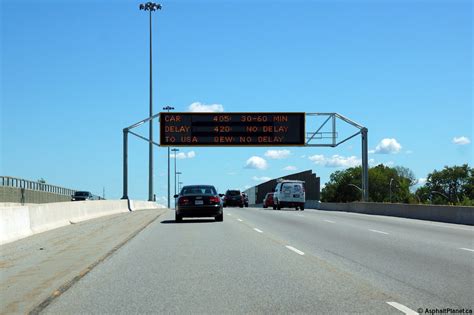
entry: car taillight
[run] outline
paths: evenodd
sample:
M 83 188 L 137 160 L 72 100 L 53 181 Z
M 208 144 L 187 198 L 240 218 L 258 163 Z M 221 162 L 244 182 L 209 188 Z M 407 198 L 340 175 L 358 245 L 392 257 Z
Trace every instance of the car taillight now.
M 220 201 L 219 197 L 211 196 L 209 199 L 209 201 L 212 205 L 213 203 L 215 204 L 220 203 Z
M 188 205 L 189 203 L 189 199 L 185 197 L 182 197 L 178 199 L 178 203 L 181 207 L 183 205 Z

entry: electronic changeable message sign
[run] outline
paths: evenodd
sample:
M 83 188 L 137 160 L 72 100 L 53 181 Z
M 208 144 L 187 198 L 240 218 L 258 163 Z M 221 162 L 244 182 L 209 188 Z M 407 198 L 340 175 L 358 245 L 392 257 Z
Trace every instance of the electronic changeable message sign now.
M 225 113 L 193 113 L 164 112 L 160 114 L 160 146 L 303 146 L 305 142 L 305 113 L 256 113 L 252 112 L 240 113 L 233 112 Z

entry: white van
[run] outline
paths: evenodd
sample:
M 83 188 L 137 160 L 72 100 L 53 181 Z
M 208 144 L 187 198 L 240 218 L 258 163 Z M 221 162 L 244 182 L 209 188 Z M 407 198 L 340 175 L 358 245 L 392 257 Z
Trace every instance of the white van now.
M 304 181 L 294 180 L 280 180 L 275 188 L 274 197 L 273 195 L 274 204 L 273 209 L 289 208 L 293 208 L 303 210 L 305 206 L 305 194 Z

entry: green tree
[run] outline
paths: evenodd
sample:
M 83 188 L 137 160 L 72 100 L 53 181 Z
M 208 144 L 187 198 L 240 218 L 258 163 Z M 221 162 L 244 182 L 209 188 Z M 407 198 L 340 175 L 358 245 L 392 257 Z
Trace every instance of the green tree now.
M 427 180 L 426 184 L 418 189 L 415 194 L 424 202 L 430 202 L 434 204 L 456 204 L 471 205 L 474 200 L 474 169 L 467 164 L 460 166 L 454 166 L 450 167 L 446 166 L 440 171 L 435 170 L 427 176 Z
M 369 200 L 376 202 L 390 202 L 390 189 L 391 187 L 391 202 L 410 202 L 412 197 L 409 188 L 417 182 L 413 173 L 409 168 L 399 167 L 392 168 L 381 164 L 369 169 Z M 323 189 L 321 195 L 322 201 L 331 202 L 349 202 L 361 200 L 362 194 L 360 190 L 354 186 L 361 188 L 361 176 L 362 170 L 360 166 L 332 173 L 329 181 Z M 390 188 L 390 182 L 392 183 Z

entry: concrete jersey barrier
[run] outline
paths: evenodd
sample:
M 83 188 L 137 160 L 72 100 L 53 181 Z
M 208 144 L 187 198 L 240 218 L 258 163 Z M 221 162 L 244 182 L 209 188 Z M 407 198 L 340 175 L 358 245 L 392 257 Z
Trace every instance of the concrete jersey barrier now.
M 450 223 L 470 225 L 474 225 L 474 207 L 456 206 L 432 205 L 405 204 L 375 203 L 356 202 L 352 203 L 323 203 L 325 202 L 319 204 L 319 210 L 339 211 L 352 212 L 365 214 L 391 216 L 406 218 L 425 220 Z
M 4 244 L 38 233 L 75 223 L 107 215 L 139 210 L 158 208 L 163 208 L 165 207 L 154 202 L 128 200 L 101 200 L 96 201 L 61 202 L 57 203 L 27 205 L 23 206 L 12 206 L 0 208 L 0 244 Z M 130 211 L 128 205 L 130 201 Z

